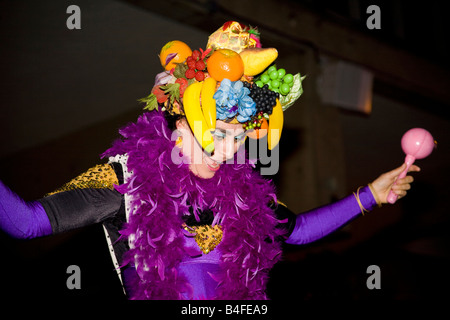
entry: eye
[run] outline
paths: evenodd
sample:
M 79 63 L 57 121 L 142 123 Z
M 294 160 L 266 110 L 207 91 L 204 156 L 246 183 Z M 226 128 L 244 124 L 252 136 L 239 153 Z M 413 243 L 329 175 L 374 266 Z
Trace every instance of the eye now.
M 214 138 L 218 140 L 223 140 L 226 136 L 226 134 L 220 131 L 216 130 L 212 133 L 214 137 Z
M 245 138 L 246 134 L 245 132 L 240 134 L 236 136 L 235 137 L 235 141 L 237 142 L 241 141 Z

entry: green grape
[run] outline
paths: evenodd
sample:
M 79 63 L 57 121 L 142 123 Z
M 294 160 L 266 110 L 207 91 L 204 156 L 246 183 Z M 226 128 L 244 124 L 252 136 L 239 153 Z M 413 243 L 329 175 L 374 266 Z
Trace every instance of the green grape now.
M 270 79 L 269 75 L 265 74 L 264 73 L 261 77 L 261 79 L 260 79 L 264 84 L 269 82 L 270 80 Z
M 273 65 L 271 66 L 270 66 L 266 72 L 268 73 L 266 74 L 270 74 L 270 73 L 277 70 L 275 66 Z
M 278 70 L 278 79 L 283 79 L 284 75 L 285 77 L 286 71 L 286 70 L 282 68 L 281 68 L 279 69 Z
M 290 92 L 291 88 L 288 83 L 284 83 L 282 84 L 281 84 L 280 88 L 280 92 L 282 95 L 286 95 Z
M 287 83 L 292 83 L 293 81 L 293 75 L 291 74 L 286 74 L 283 79 L 284 82 Z
M 271 84 L 272 88 L 278 88 L 280 85 L 281 84 L 279 80 L 277 79 L 275 79 L 271 81 Z
M 262 88 L 264 84 L 263 81 L 259 80 L 254 83 L 259 87 Z
M 273 80 L 278 79 L 278 72 L 275 70 L 269 73 L 269 75 L 270 79 Z
M 294 84 L 293 80 L 292 82 L 288 83 L 289 87 L 292 88 Z

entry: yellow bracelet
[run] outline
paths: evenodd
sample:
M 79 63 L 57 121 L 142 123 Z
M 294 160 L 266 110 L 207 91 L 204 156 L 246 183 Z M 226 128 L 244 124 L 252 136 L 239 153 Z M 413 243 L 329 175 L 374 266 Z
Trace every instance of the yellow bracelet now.
M 368 184 L 368 185 L 371 192 L 379 208 L 380 207 L 382 206 L 382 203 L 378 197 L 378 196 L 373 187 L 371 183 Z
M 361 202 L 359 198 L 359 192 L 362 187 L 360 187 L 358 188 L 356 193 L 353 193 L 353 194 L 355 197 L 361 210 L 362 215 L 364 216 L 367 211 L 367 213 L 370 212 L 366 209 L 364 207 Z

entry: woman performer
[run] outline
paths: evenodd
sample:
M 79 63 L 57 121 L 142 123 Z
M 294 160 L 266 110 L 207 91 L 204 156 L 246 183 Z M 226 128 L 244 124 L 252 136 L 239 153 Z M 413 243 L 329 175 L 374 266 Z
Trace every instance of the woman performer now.
M 179 41 L 170 42 L 161 52 L 162 63 L 166 71 L 158 75 L 152 93 L 144 99 L 147 111 L 134 123 L 129 124 L 120 130 L 122 138 L 103 154 L 109 161 L 95 167 L 39 200 L 26 203 L 0 182 L 0 228 L 14 238 L 27 239 L 55 234 L 96 223 L 102 223 L 118 274 L 129 299 L 266 299 L 266 286 L 269 270 L 280 260 L 282 242 L 299 245 L 309 243 L 324 237 L 360 215 L 384 203 L 391 188 L 400 198 L 405 196 L 413 180 L 411 176 L 396 180 L 404 165 L 385 174 L 340 201 L 296 216 L 277 200 L 274 185 L 254 170 L 254 164 L 240 148 L 247 136 L 257 139 L 267 134 L 269 149 L 273 149 L 278 142 L 282 127 L 283 111 L 300 96 L 302 78 L 298 75 L 287 77 L 283 71 L 268 68 L 276 58 L 276 51 L 260 49 L 259 35 L 256 30 L 235 22 L 229 22 L 211 35 L 206 50 L 192 51 Z M 280 81 L 286 84 L 282 89 L 274 83 L 269 84 L 266 76 L 276 81 L 273 71 L 277 71 Z M 411 166 L 410 171 L 419 171 L 418 166 Z

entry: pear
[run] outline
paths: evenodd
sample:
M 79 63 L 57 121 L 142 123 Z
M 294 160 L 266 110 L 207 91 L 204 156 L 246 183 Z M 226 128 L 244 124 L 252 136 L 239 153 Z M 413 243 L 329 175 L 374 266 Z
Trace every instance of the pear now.
M 277 49 L 273 48 L 247 48 L 240 52 L 240 55 L 243 61 L 244 65 L 244 75 L 250 76 L 254 76 L 262 72 L 278 57 L 278 53 Z

